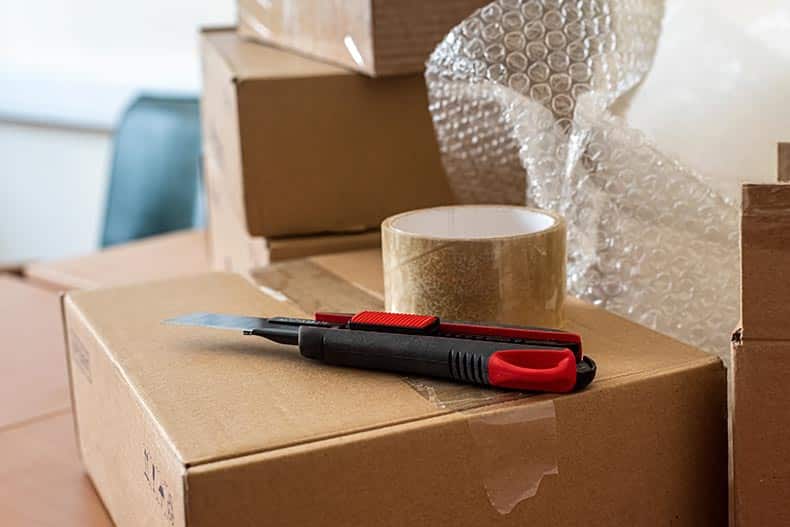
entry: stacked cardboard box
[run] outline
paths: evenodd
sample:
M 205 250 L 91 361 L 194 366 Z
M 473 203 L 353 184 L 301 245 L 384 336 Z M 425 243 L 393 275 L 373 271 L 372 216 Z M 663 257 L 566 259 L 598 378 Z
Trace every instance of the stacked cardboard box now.
M 449 30 L 479 8 L 489 4 L 492 0 L 363 0 L 283 1 L 238 0 L 239 22 L 238 31 L 241 36 L 285 47 L 374 76 L 381 76 L 421 72 L 430 53 Z
M 205 230 L 188 230 L 159 235 L 119 245 L 91 254 L 61 260 L 37 262 L 30 263 L 24 267 L 24 274 L 28 280 L 51 289 L 62 291 L 114 286 L 205 272 L 210 269 L 206 234 Z
M 790 183 L 772 184 L 744 185 L 742 198 L 741 247 L 742 270 L 741 299 L 741 326 L 733 336 L 731 369 L 732 407 L 731 435 L 732 439 L 732 476 L 731 501 L 733 525 L 737 527 L 776 527 L 790 525 L 790 448 L 785 437 L 790 424 L 790 324 Z M 779 162 L 779 180 L 790 181 L 790 145 L 781 145 Z
M 204 170 L 208 194 L 210 235 L 214 268 L 242 271 L 267 263 L 293 239 L 296 249 L 284 250 L 291 256 L 303 256 L 329 250 L 376 246 L 380 222 L 387 216 L 406 210 L 453 202 L 443 169 L 429 111 L 425 84 L 421 74 L 376 79 L 267 45 L 244 41 L 231 29 L 205 30 L 202 35 L 203 92 L 202 111 Z

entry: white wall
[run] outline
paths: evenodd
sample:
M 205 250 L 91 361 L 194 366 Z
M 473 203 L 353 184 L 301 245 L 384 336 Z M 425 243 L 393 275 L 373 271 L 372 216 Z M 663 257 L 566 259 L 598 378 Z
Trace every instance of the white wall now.
M 0 115 L 107 127 L 113 123 L 118 111 L 130 94 L 142 89 L 196 94 L 200 84 L 197 30 L 202 25 L 231 25 L 235 19 L 235 2 L 231 0 L 137 0 L 131 3 L 100 0 L 38 0 L 34 2 L 3 2 L 0 18 Z
M 103 214 L 110 145 L 109 135 L 119 114 L 131 97 L 142 90 L 182 94 L 197 94 L 200 86 L 198 27 L 206 25 L 231 25 L 235 18 L 235 0 L 137 0 L 131 3 L 100 0 L 39 0 L 35 2 L 2 2 L 0 9 L 0 262 L 66 256 L 95 250 Z M 41 126 L 23 126 L 12 122 L 37 123 Z
M 103 216 L 104 196 L 106 189 L 110 136 L 107 132 L 92 132 L 0 123 L 0 212 L 0 262 L 52 258 L 90 252 L 97 246 L 100 222 Z

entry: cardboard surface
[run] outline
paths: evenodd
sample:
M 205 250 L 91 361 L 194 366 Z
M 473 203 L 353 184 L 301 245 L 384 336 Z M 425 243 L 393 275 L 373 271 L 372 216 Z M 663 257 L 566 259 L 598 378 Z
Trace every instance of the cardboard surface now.
M 74 292 L 65 301 L 76 417 L 85 464 L 118 525 L 255 525 L 264 520 L 277 525 L 407 525 L 511 525 L 636 524 L 721 525 L 726 515 L 725 373 L 718 359 L 583 303 L 569 302 L 569 329 L 582 332 L 586 351 L 598 361 L 601 373 L 589 390 L 563 397 L 543 396 L 483 406 L 475 415 L 453 412 L 428 400 L 396 375 L 322 366 L 301 358 L 294 349 L 226 331 L 165 326 L 160 320 L 195 310 L 244 314 L 302 316 L 313 308 L 353 309 L 381 304 L 374 276 L 380 276 L 380 255 L 367 251 L 280 263 L 255 275 L 261 291 L 237 276 L 217 274 L 104 290 Z M 521 469 L 510 474 L 490 453 L 511 452 L 527 464 L 540 453 L 555 452 L 558 474 L 542 476 L 536 496 L 520 502 L 509 515 L 501 515 L 488 500 L 505 478 L 505 492 L 520 492 L 533 482 Z M 474 425 L 527 415 L 549 402 L 557 437 L 550 443 L 532 438 L 534 445 L 524 452 L 530 434 L 482 427 L 483 435 L 470 433 Z M 156 465 L 154 492 L 139 468 Z M 359 284 L 342 279 L 356 268 Z M 529 429 L 530 416 L 517 421 Z
M 453 202 L 443 169 L 429 113 L 425 82 L 420 74 L 375 80 L 278 49 L 241 40 L 232 30 L 207 30 L 202 33 L 203 94 L 201 108 L 206 166 L 216 165 L 216 170 L 207 171 L 208 185 L 213 196 L 251 236 L 268 238 L 310 234 L 360 232 L 378 227 L 382 219 L 399 211 Z
M 45 285 L 56 290 L 85 289 L 114 286 L 205 272 L 210 270 L 206 233 L 203 229 L 170 233 L 112 247 L 89 255 L 63 260 L 31 263 L 25 267 L 25 274 L 28 279 Z
M 276 44 L 371 75 L 388 75 L 423 72 L 426 60 L 437 44 L 451 29 L 478 8 L 488 4 L 488 0 L 435 0 L 428 2 L 421 0 L 327 0 L 317 3 L 291 2 L 259 2 L 255 0 L 238 0 L 239 33 L 243 37 Z
M 71 413 L 66 410 L 52 415 L 0 430 L 0 512 L 0 524 L 11 526 L 68 527 L 112 527 L 112 523 L 83 468 L 78 456 Z M 2 372 L 3 383 L 10 379 Z
M 790 406 L 786 403 L 790 397 L 790 330 L 790 279 L 790 184 L 778 183 L 757 185 L 749 184 L 743 186 L 741 234 L 741 271 L 742 275 L 741 308 L 742 327 L 734 334 L 732 347 L 731 444 L 732 485 L 731 490 L 732 520 L 736 527 L 778 527 L 790 524 L 790 449 L 787 445 L 786 435 L 790 422 Z M 790 166 L 786 162 L 787 146 L 779 145 L 779 180 L 789 180 Z
M 790 341 L 741 341 L 733 344 L 732 375 L 734 395 L 732 430 L 733 452 L 733 509 L 736 527 L 762 526 L 769 527 L 790 525 L 790 451 L 787 445 L 786 437 L 790 419 L 790 408 L 787 403 L 790 392 L 787 381 L 790 376 Z
M 267 238 L 250 235 L 243 218 L 234 213 L 233 207 L 227 200 L 227 195 L 215 160 L 205 156 L 203 164 L 208 198 L 208 236 L 211 259 L 211 267 L 215 270 L 240 273 L 247 275 L 253 270 L 267 265 L 272 262 L 326 253 L 333 253 L 370 247 L 380 247 L 381 237 L 379 228 L 358 233 L 342 234 L 307 235 L 276 238 Z M 219 183 L 220 189 L 214 188 Z
M 743 187 L 742 205 L 743 209 L 741 226 L 742 234 L 741 244 L 742 288 L 742 324 L 745 339 L 773 339 L 790 340 L 790 303 L 790 214 L 790 183 L 771 184 L 748 184 Z
M 19 278 L 8 275 L 0 275 L 0 335 L 3 341 L 0 350 L 0 429 L 42 416 L 67 410 L 70 406 L 63 334 L 58 295 L 54 293 L 29 284 Z

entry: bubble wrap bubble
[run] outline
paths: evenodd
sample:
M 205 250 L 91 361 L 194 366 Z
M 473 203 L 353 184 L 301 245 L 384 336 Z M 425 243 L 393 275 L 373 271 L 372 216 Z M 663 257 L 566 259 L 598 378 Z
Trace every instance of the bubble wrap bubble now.
M 428 60 L 426 74 L 432 116 L 450 181 L 460 202 L 524 203 L 562 213 L 568 220 L 569 291 L 577 296 L 670 335 L 724 356 L 738 316 L 737 204 L 715 192 L 696 173 L 665 156 L 640 133 L 609 113 L 608 106 L 640 82 L 649 71 L 661 28 L 663 2 L 649 0 L 498 0 L 477 11 L 448 34 Z

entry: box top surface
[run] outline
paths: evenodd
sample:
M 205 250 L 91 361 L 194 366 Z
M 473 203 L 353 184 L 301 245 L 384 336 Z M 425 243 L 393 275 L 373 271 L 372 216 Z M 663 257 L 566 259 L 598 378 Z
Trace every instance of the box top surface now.
M 0 370 L 2 376 L 0 390 L 0 428 L 46 414 L 67 409 L 70 405 L 66 369 L 64 343 L 59 305 L 59 297 L 56 293 L 33 286 L 16 277 L 0 274 L 0 333 L 2 340 L 0 347 Z
M 274 47 L 248 41 L 240 38 L 233 29 L 221 28 L 223 29 L 204 29 L 201 33 L 204 43 L 216 50 L 222 57 L 235 78 L 239 80 L 256 79 L 269 79 L 310 77 L 324 75 L 357 75 L 343 68 L 305 57 L 296 53 L 287 51 Z
M 294 261 L 272 266 L 257 278 L 260 289 L 235 275 L 217 273 L 135 286 L 72 293 L 65 302 L 71 332 L 79 320 L 96 336 L 165 433 L 183 463 L 192 465 L 276 449 L 427 418 L 450 412 L 425 399 L 397 375 L 328 367 L 301 358 L 295 349 L 227 331 L 161 325 L 163 319 L 198 310 L 262 316 L 303 316 L 315 307 L 342 310 L 369 308 L 381 303 L 380 252 L 373 250 Z M 568 329 L 582 333 L 586 352 L 599 363 L 599 376 L 590 388 L 573 397 L 650 377 L 719 362 L 715 357 L 582 302 L 568 301 Z
M 113 247 L 91 254 L 75 258 L 46 262 L 37 262 L 26 266 L 24 272 L 28 278 L 59 290 L 80 289 L 106 287 L 205 272 L 210 270 L 206 233 L 202 230 L 187 230 L 152 237 Z

